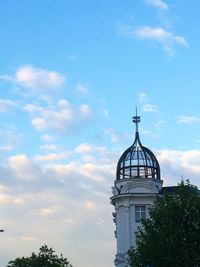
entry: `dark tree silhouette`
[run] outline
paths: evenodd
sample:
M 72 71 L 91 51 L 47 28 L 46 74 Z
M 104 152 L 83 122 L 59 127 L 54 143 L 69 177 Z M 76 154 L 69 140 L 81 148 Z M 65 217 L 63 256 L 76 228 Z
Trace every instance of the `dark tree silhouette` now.
M 186 184 L 183 182 L 177 187 L 173 193 L 164 193 L 162 197 L 158 197 L 154 204 L 149 210 L 150 218 L 142 221 L 142 225 L 139 229 L 136 235 L 136 250 L 129 250 L 130 262 L 131 267 L 144 267 L 148 266 L 159 267 L 200 267 L 200 197 L 199 192 L 195 186 L 192 186 L 188 180 Z
M 62 254 L 59 256 L 56 255 L 54 250 L 52 248 L 48 248 L 46 244 L 39 249 L 39 253 L 35 255 L 34 251 L 30 257 L 28 257 L 16 258 L 16 259 L 9 262 L 7 266 L 8 267 L 72 267 L 72 266 L 67 259 L 62 256 Z

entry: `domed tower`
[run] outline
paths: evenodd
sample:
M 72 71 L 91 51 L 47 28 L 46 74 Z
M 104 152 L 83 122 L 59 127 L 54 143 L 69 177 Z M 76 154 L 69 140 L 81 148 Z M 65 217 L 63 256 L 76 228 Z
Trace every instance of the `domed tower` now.
M 118 267 L 125 267 L 129 266 L 127 262 L 128 257 L 127 252 L 131 247 L 135 247 L 135 233 L 140 223 L 141 219 L 144 219 L 148 217 L 148 209 L 152 204 L 162 188 L 162 181 L 160 175 L 160 166 L 153 152 L 146 147 L 142 145 L 139 135 L 138 126 L 140 119 L 136 111 L 136 116 L 133 117 L 133 121 L 136 126 L 135 138 L 133 143 L 122 155 L 119 160 L 117 165 L 116 178 L 113 189 L 113 195 L 111 198 L 111 203 L 115 206 L 115 211 L 113 214 L 113 219 L 116 225 L 115 236 L 117 240 L 117 253 L 115 259 L 115 265 Z

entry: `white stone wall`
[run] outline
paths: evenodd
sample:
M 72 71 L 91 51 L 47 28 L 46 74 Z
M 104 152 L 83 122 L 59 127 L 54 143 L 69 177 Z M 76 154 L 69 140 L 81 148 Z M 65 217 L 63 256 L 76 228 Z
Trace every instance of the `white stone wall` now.
M 111 201 L 115 208 L 116 235 L 117 241 L 117 252 L 115 260 L 115 265 L 118 267 L 127 267 L 127 252 L 131 247 L 135 247 L 135 233 L 140 223 L 135 222 L 135 206 L 146 206 L 146 209 L 152 205 L 162 186 L 162 181 L 150 179 L 141 179 L 125 179 L 115 182 L 115 187 L 113 187 L 113 196 L 111 197 Z

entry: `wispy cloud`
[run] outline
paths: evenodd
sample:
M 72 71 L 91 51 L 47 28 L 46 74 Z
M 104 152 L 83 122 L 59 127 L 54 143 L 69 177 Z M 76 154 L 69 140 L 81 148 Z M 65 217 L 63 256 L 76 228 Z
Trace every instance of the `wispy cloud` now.
M 43 145 L 39 148 L 46 151 L 57 151 L 61 150 L 62 147 L 58 145 L 54 144 L 47 144 Z M 42 139 L 45 140 L 46 142 L 46 139 Z M 49 140 L 48 138 L 47 140 Z
M 89 94 L 89 90 L 87 86 L 83 84 L 80 83 L 76 85 L 75 90 L 75 91 L 81 95 L 83 95 L 88 96 Z
M 58 161 L 63 159 L 67 159 L 69 158 L 71 153 L 69 152 L 70 153 L 66 152 L 65 153 L 63 152 L 59 153 L 54 153 L 39 155 L 37 155 L 33 158 L 37 161 Z
M 84 143 L 80 144 L 80 145 L 76 147 L 75 152 L 80 153 L 78 154 L 90 153 L 96 151 L 105 151 L 106 149 L 105 147 L 97 146 L 86 143 Z
M 112 143 L 117 143 L 119 141 L 121 134 L 112 128 L 107 128 L 105 131 L 105 133 L 109 135 L 110 138 Z
M 150 5 L 160 10 L 167 10 L 168 8 L 168 4 L 165 2 L 161 0 L 144 0 L 146 4 Z
M 18 104 L 14 101 L 9 99 L 0 99 L 0 113 L 2 113 L 7 112 L 10 108 L 18 106 L 16 105 Z
M 29 242 L 37 241 L 39 240 L 33 237 L 27 236 L 21 236 L 21 240 L 26 241 L 31 241 Z
M 63 206 L 53 205 L 54 206 L 45 207 L 47 208 L 42 208 L 38 210 L 31 211 L 31 213 L 29 214 L 33 215 L 45 217 L 53 215 L 59 212 L 61 212 L 65 211 L 65 208 Z
M 7 152 L 13 150 L 14 147 L 10 144 L 8 145 L 4 145 L 0 146 L 0 152 Z
M 140 103 L 145 102 L 148 100 L 147 94 L 146 94 L 142 92 L 141 92 L 138 97 L 139 102 L 142 102 Z
M 158 107 L 155 105 L 149 104 L 145 104 L 142 106 L 142 110 L 145 112 L 157 112 L 158 111 Z
M 10 75 L 5 74 L 1 74 L 0 76 L 0 80 L 3 81 L 8 82 L 6 81 L 13 82 L 14 80 L 14 78 Z
M 112 143 L 118 143 L 118 142 L 123 140 L 130 139 L 130 136 L 129 135 L 118 131 L 113 128 L 107 128 L 105 131 L 105 132 L 109 137 Z
M 147 40 L 152 41 L 161 45 L 164 51 L 169 55 L 173 55 L 173 50 L 175 45 L 180 45 L 188 48 L 188 44 L 186 40 L 183 36 L 178 36 L 166 30 L 165 28 L 161 27 L 155 27 L 145 26 L 135 27 L 128 25 L 124 25 L 124 26 L 120 28 L 120 33 L 125 36 L 130 37 L 138 38 L 142 40 Z
M 200 121 L 200 117 L 194 116 L 189 116 L 183 115 L 185 116 L 180 116 L 178 119 L 178 123 L 185 124 L 192 124 L 199 123 Z
M 10 151 L 14 149 L 23 144 L 25 136 L 23 136 L 25 135 L 13 126 L 9 125 L 6 125 L 2 127 L 0 134 L 0 138 L 2 145 L 0 146 L 0 150 L 5 152 L 6 151 Z
M 144 112 L 156 112 L 158 111 L 158 107 L 155 105 L 149 103 L 149 101 L 148 97 L 146 93 L 143 92 L 138 95 L 138 100 L 142 105 L 142 107 L 141 107 Z
M 45 134 L 40 138 L 43 140 L 47 142 L 53 142 L 55 140 L 55 136 L 47 134 Z
M 95 207 L 94 203 L 93 203 L 90 201 L 85 201 L 87 202 L 83 203 L 83 207 L 85 210 L 89 210 L 94 209 L 94 205 Z

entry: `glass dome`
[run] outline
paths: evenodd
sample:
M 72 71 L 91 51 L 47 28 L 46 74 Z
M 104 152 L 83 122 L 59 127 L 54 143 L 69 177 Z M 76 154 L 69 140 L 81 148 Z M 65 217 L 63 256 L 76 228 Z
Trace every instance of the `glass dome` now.
M 154 154 L 147 148 L 141 144 L 139 136 L 139 133 L 137 129 L 138 127 L 137 123 L 140 121 L 140 117 L 135 116 L 133 120 L 136 124 L 136 128 L 135 139 L 133 145 L 124 152 L 120 158 L 117 167 L 116 179 L 119 180 L 129 178 L 146 178 L 159 179 L 160 181 L 160 167 L 158 162 Z

